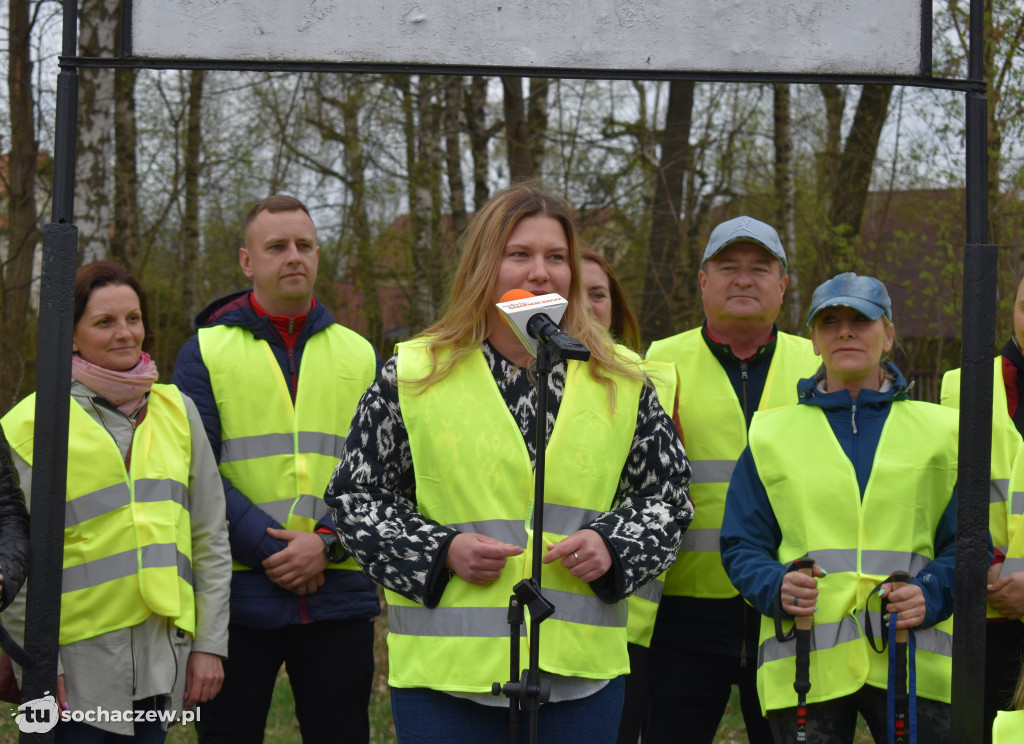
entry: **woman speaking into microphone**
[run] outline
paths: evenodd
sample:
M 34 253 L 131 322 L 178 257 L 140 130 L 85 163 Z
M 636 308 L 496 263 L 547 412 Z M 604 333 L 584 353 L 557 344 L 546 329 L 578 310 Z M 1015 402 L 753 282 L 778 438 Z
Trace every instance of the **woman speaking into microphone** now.
M 501 741 L 509 724 L 508 701 L 491 695 L 491 684 L 508 680 L 510 647 L 507 608 L 514 584 L 531 576 L 530 549 L 535 538 L 545 547 L 542 589 L 556 611 L 542 626 L 538 663 L 552 693 L 539 712 L 540 740 L 615 742 L 627 663 L 625 598 L 670 565 L 693 512 L 688 498 L 689 466 L 675 429 L 633 356 L 590 319 L 583 296 L 579 247 L 566 204 L 535 183 L 519 183 L 495 195 L 476 215 L 461 240 L 461 255 L 443 318 L 409 342 L 401 343 L 357 408 L 342 459 L 326 492 L 342 542 L 372 579 L 385 586 L 389 608 L 389 664 L 394 718 L 399 742 Z M 591 350 L 590 362 L 557 362 L 549 376 L 544 534 L 531 532 L 537 400 L 531 355 L 494 306 L 511 289 L 558 294 L 569 300 L 561 327 Z M 521 637 L 521 659 L 526 659 L 532 636 Z

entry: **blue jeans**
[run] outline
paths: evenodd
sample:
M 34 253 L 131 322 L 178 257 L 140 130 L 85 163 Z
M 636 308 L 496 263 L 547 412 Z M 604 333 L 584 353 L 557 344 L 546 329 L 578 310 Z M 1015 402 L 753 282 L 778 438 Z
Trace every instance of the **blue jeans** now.
M 391 688 L 392 708 L 399 744 L 448 744 L 459 741 L 501 744 L 508 741 L 508 707 L 491 707 L 433 690 L 422 688 L 407 689 Z M 565 744 L 569 742 L 586 742 L 590 744 L 615 744 L 624 694 L 624 677 L 617 677 L 593 695 L 582 699 L 541 705 L 538 716 L 538 744 Z M 520 742 L 528 742 L 529 716 L 520 712 Z

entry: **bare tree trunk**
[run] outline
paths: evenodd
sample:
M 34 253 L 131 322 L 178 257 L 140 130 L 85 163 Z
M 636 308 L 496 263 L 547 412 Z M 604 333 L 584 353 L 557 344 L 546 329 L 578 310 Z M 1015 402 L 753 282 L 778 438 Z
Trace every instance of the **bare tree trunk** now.
M 545 78 L 531 78 L 529 86 L 530 92 L 527 107 L 527 133 L 532 172 L 535 179 L 543 177 L 543 163 L 548 121 L 548 100 L 549 80 Z
M 824 98 L 826 113 L 826 139 L 825 150 L 822 154 L 818 177 L 818 193 L 829 194 L 834 191 L 838 176 L 842 137 L 841 129 L 843 113 L 845 106 L 845 93 L 838 85 L 830 83 L 823 83 L 818 86 Z
M 480 76 L 474 76 L 466 93 L 465 102 L 465 114 L 473 162 L 474 208 L 478 212 L 490 197 L 487 181 L 489 164 L 488 143 L 501 125 L 488 128 L 486 122 L 486 96 L 487 78 Z
M 525 105 L 522 89 L 522 76 L 507 76 L 502 78 L 507 156 L 510 182 L 532 178 L 534 174 L 532 157 L 529 150 Z
M 689 256 L 682 255 L 680 220 L 683 197 L 683 186 L 690 154 L 689 137 L 691 128 L 694 87 L 693 81 L 673 80 L 670 85 L 667 116 L 661 146 L 661 162 L 657 173 L 652 206 L 652 223 L 640 321 L 642 336 L 651 340 L 662 338 L 672 333 L 685 303 L 682 277 L 689 276 Z
M 790 329 L 799 328 L 802 302 L 796 257 L 795 218 L 795 200 L 792 167 L 792 141 L 790 115 L 790 90 L 788 84 L 776 83 L 773 87 L 775 162 L 775 185 L 777 205 L 776 224 L 781 228 L 783 240 L 789 259 L 789 283 L 787 288 Z
M 529 98 L 523 99 L 523 77 L 507 76 L 502 78 L 504 93 L 503 99 L 510 182 L 541 177 L 544 152 L 544 141 L 547 125 L 547 102 L 548 82 L 547 78 L 531 78 Z
M 423 215 L 427 216 L 426 242 L 419 254 L 421 261 L 421 270 L 426 277 L 429 290 L 427 305 L 429 309 L 428 321 L 433 322 L 445 298 L 443 247 L 445 242 L 441 223 L 443 162 L 441 127 L 443 115 L 443 80 L 435 76 L 420 76 L 419 112 L 420 124 L 418 129 L 419 141 L 419 158 L 422 170 L 417 192 L 420 196 Z
M 6 256 L 2 266 L 2 333 L 0 337 L 0 410 L 8 410 L 25 392 L 24 378 L 25 346 L 34 253 L 39 238 L 35 197 L 35 171 L 38 153 L 38 144 L 34 137 L 33 115 L 30 0 L 9 0 L 9 25 L 8 88 L 11 137 L 7 185 L 9 225 Z
M 108 255 L 113 218 L 110 195 L 111 165 L 113 159 L 114 105 L 114 71 L 107 69 L 88 69 L 80 71 L 75 216 L 83 262 L 89 262 L 104 258 Z M 84 0 L 80 14 L 80 55 L 87 57 L 114 56 L 121 0 Z
M 187 124 L 184 148 L 184 186 L 185 190 L 184 213 L 182 220 L 182 235 L 183 255 L 182 276 L 186 278 L 182 283 L 182 318 L 181 327 L 184 337 L 190 336 L 193 318 L 199 313 L 198 282 L 194 280 L 199 276 L 199 253 L 200 231 L 199 206 L 199 184 L 202 167 L 202 132 L 201 123 L 204 70 L 192 70 L 189 78 Z
M 420 76 L 414 92 L 410 76 L 399 76 L 397 84 L 403 93 L 408 174 L 408 197 L 410 208 L 410 239 L 414 272 L 414 287 L 409 323 L 416 330 L 432 322 L 435 317 L 443 296 L 443 276 L 440 252 L 437 248 L 439 235 L 441 158 L 438 142 L 440 135 L 440 117 L 439 106 L 435 99 L 435 79 L 430 76 Z
M 986 82 L 987 106 L 987 134 L 988 140 L 987 189 L 989 220 L 988 242 L 998 245 L 1003 232 L 1002 226 L 1004 210 L 1002 188 L 1003 129 L 998 116 L 999 106 L 1003 95 L 1007 92 L 1006 75 L 1009 69 L 1001 69 L 996 62 L 996 52 L 999 47 L 1003 48 L 1006 59 L 1005 66 L 1009 67 L 1015 51 L 1019 56 L 1024 35 L 1024 22 L 1018 17 L 1016 28 L 996 27 L 992 0 L 984 0 L 984 74 Z
M 458 236 L 465 230 L 467 223 L 467 215 L 465 205 L 465 188 L 461 165 L 460 128 L 460 113 L 463 107 L 463 77 L 455 75 L 445 76 L 444 130 L 446 153 L 446 162 L 451 205 L 451 234 Z M 450 265 L 454 256 L 454 242 L 446 240 L 445 263 Z
M 118 69 L 114 71 L 115 83 L 115 136 L 114 151 L 115 155 L 114 202 L 114 229 L 110 244 L 111 257 L 132 270 L 138 257 L 140 233 L 136 150 L 137 146 L 137 136 L 134 95 L 136 78 L 136 71 L 131 69 Z
M 370 236 L 370 225 L 366 197 L 366 161 L 358 116 L 366 100 L 361 85 L 357 84 L 350 86 L 341 108 L 344 129 L 343 136 L 345 171 L 351 199 L 347 209 L 347 220 L 351 226 L 356 256 L 355 281 L 364 298 L 363 310 L 367 323 L 369 339 L 379 348 L 383 348 L 384 334 L 382 311 L 378 294 L 377 273 Z
M 836 183 L 831 202 L 830 221 L 833 228 L 853 236 L 859 235 L 867 192 L 869 188 L 880 135 L 887 116 L 892 89 L 891 85 L 874 84 L 863 86 L 854 119 L 847 138 L 840 163 L 841 180 Z
M 851 241 L 859 236 L 867 193 L 870 185 L 880 135 L 887 117 L 892 85 L 863 85 L 855 114 L 845 144 L 841 146 L 841 126 L 846 97 L 838 85 L 819 84 L 826 106 L 826 146 L 820 157 L 819 192 L 827 195 L 827 217 L 822 236 L 818 242 L 817 275 L 814 282 L 821 281 L 840 270 L 847 270 L 852 264 Z

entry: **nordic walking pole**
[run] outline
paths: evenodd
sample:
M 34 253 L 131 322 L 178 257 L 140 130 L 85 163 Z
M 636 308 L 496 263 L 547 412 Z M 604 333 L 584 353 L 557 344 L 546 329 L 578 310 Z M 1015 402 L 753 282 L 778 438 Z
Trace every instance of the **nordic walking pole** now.
M 811 687 L 809 676 L 810 654 L 810 642 L 813 623 L 813 616 L 796 616 L 795 621 L 796 659 L 795 658 L 796 670 L 794 688 L 798 696 L 796 742 L 807 742 L 806 725 L 807 721 L 806 704 L 806 696 Z M 806 557 L 796 560 L 795 566 L 797 570 L 809 576 L 813 576 L 814 560 Z
M 908 695 L 908 657 L 907 652 L 910 633 L 908 629 L 895 629 L 898 620 L 897 613 L 889 616 L 890 647 L 889 686 L 887 697 L 888 717 L 890 722 L 889 741 L 893 744 L 908 744 L 917 739 L 913 730 L 914 716 L 908 716 L 910 695 L 916 692 L 912 689 Z M 890 576 L 893 592 L 905 585 L 910 576 L 905 571 L 896 571 Z

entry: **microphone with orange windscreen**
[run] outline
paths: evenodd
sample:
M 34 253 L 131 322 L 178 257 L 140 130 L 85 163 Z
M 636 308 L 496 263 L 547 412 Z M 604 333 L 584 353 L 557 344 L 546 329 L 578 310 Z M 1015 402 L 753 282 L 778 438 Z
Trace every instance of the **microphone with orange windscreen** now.
M 558 359 L 588 361 L 591 353 L 583 344 L 568 335 L 558 327 L 567 307 L 567 301 L 556 293 L 535 296 L 530 292 L 520 289 L 512 289 L 503 294 L 497 306 L 502 318 L 532 355 L 537 356 L 539 343 L 544 343 Z

